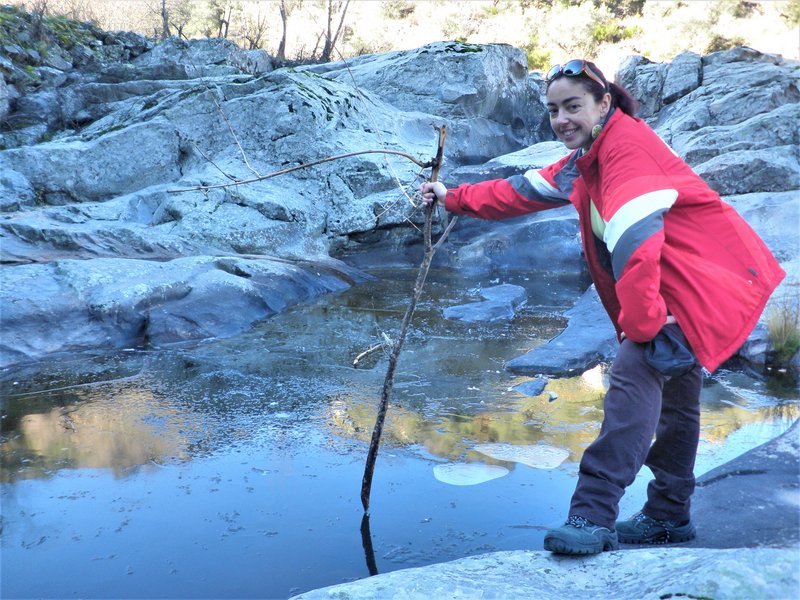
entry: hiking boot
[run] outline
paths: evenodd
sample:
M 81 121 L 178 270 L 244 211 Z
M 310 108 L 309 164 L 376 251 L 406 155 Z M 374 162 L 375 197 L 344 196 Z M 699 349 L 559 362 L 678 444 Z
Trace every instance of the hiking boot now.
M 616 522 L 616 528 L 620 542 L 628 544 L 655 544 L 678 543 L 689 541 L 695 538 L 696 532 L 694 525 L 690 521 L 680 522 L 669 520 L 659 520 L 648 517 L 643 512 L 639 512 L 628 520 Z
M 563 526 L 550 530 L 544 538 L 544 549 L 560 554 L 583 555 L 596 554 L 606 550 L 617 550 L 619 546 L 616 532 L 591 522 L 581 516 L 569 516 L 567 521 Z

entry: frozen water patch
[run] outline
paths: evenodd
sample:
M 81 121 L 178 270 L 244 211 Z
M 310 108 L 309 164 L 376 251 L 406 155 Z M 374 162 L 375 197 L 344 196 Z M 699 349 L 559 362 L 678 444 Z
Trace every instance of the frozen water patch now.
M 526 445 L 516 445 L 504 443 L 494 443 L 490 444 L 479 444 L 472 449 L 494 459 L 524 464 L 533 468 L 546 469 L 552 469 L 557 467 L 569 457 L 569 451 L 562 448 L 553 447 L 546 444 Z
M 478 463 L 448 463 L 434 466 L 433 470 L 435 478 L 444 483 L 463 486 L 470 485 L 475 485 L 505 476 L 509 473 L 508 469 L 504 467 L 493 465 L 486 465 Z

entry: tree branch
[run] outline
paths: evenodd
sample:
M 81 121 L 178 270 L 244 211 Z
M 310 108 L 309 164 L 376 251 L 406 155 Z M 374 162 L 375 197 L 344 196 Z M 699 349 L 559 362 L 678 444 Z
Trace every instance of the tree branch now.
M 409 154 L 404 152 L 391 150 L 373 149 L 359 151 L 328 157 L 300 165 L 253 178 L 225 184 L 220 184 L 171 190 L 167 193 L 181 193 L 195 191 L 204 191 L 253 183 L 265 180 L 301 169 L 315 166 L 336 160 L 367 154 L 387 154 L 401 156 L 413 162 L 422 168 L 426 168 L 435 167 L 437 163 L 441 159 L 434 159 L 427 162 L 423 162 Z

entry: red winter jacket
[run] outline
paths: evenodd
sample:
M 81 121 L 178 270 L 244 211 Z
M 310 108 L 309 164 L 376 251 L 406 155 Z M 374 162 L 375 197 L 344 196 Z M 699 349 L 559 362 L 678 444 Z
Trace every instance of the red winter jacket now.
M 572 203 L 578 211 L 585 256 L 600 299 L 617 329 L 635 342 L 650 341 L 664 324 L 667 314 L 673 314 L 701 364 L 711 372 L 738 349 L 755 326 L 772 291 L 786 274 L 754 230 L 643 122 L 616 109 L 587 153 L 581 157 L 577 151 L 550 166 L 505 179 L 463 185 L 448 192 L 444 206 L 451 212 L 489 219 L 511 217 Z M 592 200 L 604 224 L 603 241 L 593 234 L 590 209 Z

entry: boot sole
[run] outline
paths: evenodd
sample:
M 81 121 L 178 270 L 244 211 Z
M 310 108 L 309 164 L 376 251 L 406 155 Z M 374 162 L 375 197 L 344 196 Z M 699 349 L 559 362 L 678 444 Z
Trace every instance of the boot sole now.
M 662 532 L 649 536 L 644 537 L 628 536 L 618 533 L 618 539 L 620 543 L 629 544 L 641 544 L 658 545 L 684 543 L 692 540 L 696 538 L 696 531 L 678 533 L 674 532 Z
M 561 539 L 554 537 L 545 537 L 544 542 L 544 549 L 557 554 L 578 555 L 589 555 L 598 554 L 604 551 L 613 550 L 618 550 L 619 546 L 618 542 L 612 539 L 605 539 L 602 543 L 589 546 L 578 546 L 573 543 L 568 543 Z

